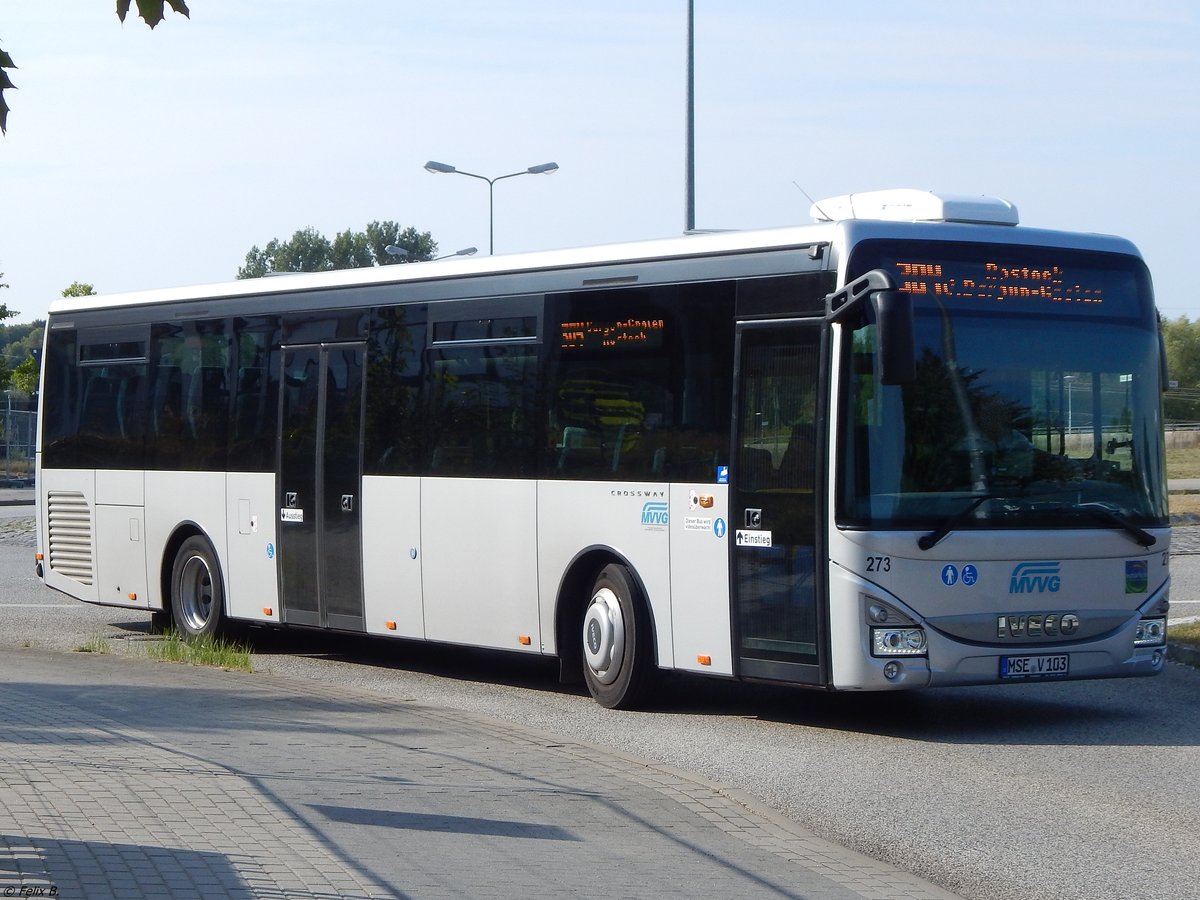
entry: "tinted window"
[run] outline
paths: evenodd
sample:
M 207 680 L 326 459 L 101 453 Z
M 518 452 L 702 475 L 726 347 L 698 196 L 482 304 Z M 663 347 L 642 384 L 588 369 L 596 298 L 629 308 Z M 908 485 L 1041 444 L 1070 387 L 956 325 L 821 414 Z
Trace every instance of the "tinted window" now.
M 728 463 L 735 284 L 728 282 L 559 294 L 548 298 L 548 341 L 552 341 L 551 383 L 548 390 L 549 452 L 545 471 L 549 477 L 613 480 L 714 480 L 716 465 Z
M 422 373 L 426 328 L 425 307 L 410 306 L 380 310 L 372 325 L 367 357 L 366 390 L 367 394 L 365 436 L 364 471 L 368 474 L 415 474 L 423 468 L 428 457 L 421 403 Z

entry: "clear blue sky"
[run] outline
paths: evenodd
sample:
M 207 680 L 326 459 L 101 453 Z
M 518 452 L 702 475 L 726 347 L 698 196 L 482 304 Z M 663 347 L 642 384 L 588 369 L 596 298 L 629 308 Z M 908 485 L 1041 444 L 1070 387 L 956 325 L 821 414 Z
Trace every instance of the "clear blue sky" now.
M 0 270 L 9 286 L 0 299 L 31 321 L 73 280 L 92 282 L 101 293 L 231 280 L 250 247 L 310 225 L 329 235 L 383 218 L 431 231 L 443 252 L 488 244 L 487 185 L 473 179 L 424 172 L 428 158 L 491 177 L 555 160 L 559 173 L 500 181 L 495 190 L 497 253 L 675 235 L 683 228 L 686 0 L 464 0 L 414 4 L 397 0 L 190 0 L 191 20 L 171 13 L 153 32 L 132 15 L 122 27 L 109 0 L 7 2 L 0 14 L 0 43 L 15 59 L 7 136 L 0 141 Z M 985 3 L 960 0 L 696 0 L 697 225 L 745 229 L 807 222 L 808 203 L 793 182 L 815 197 L 897 186 L 1002 196 L 1017 204 L 1024 224 L 1122 234 L 1138 244 L 1151 267 L 1163 314 L 1200 318 L 1200 296 L 1187 279 L 1197 253 L 1191 222 L 1200 207 L 1200 5 L 1193 0 L 995 0 Z

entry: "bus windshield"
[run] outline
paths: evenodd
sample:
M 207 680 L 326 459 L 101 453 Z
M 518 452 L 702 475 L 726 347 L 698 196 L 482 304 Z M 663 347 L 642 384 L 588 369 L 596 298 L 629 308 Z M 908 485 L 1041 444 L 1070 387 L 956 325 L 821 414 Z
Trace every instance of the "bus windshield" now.
M 852 257 L 856 271 L 884 268 L 913 299 L 915 378 L 905 386 L 883 386 L 878 377 L 876 329 L 869 310 L 849 335 L 840 420 L 838 521 L 843 526 L 893 528 L 988 528 L 1123 527 L 1136 537 L 1139 528 L 1167 525 L 1160 405 L 1159 345 L 1148 280 L 1139 260 L 1066 251 L 958 245 L 934 259 L 927 244 L 918 253 L 891 245 Z

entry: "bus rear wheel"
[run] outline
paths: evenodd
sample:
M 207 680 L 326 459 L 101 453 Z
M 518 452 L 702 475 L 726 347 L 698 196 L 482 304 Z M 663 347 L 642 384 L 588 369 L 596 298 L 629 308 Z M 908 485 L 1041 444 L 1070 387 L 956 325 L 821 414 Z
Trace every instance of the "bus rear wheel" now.
M 184 541 L 176 554 L 171 577 L 171 602 L 174 623 L 184 638 L 193 639 L 214 636 L 221 627 L 223 619 L 223 586 L 215 554 L 206 538 L 193 536 Z
M 623 565 L 611 564 L 601 570 L 594 583 L 591 598 L 583 617 L 583 672 L 589 691 L 595 700 L 606 708 L 625 709 L 634 707 L 643 699 L 652 682 L 654 667 L 647 614 L 641 594 L 628 570 Z

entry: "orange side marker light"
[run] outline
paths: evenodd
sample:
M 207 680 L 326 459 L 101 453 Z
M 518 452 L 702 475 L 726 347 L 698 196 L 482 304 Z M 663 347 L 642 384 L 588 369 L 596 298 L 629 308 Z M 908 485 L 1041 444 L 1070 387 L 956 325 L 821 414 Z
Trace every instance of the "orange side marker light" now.
M 697 655 L 697 661 L 700 665 L 707 666 L 711 666 L 712 662 L 711 660 L 711 656 L 707 655 Z
M 393 631 L 397 630 L 397 622 L 389 620 L 385 622 L 386 629 Z
M 527 635 L 519 635 L 518 640 L 521 646 L 531 646 L 531 636 Z

